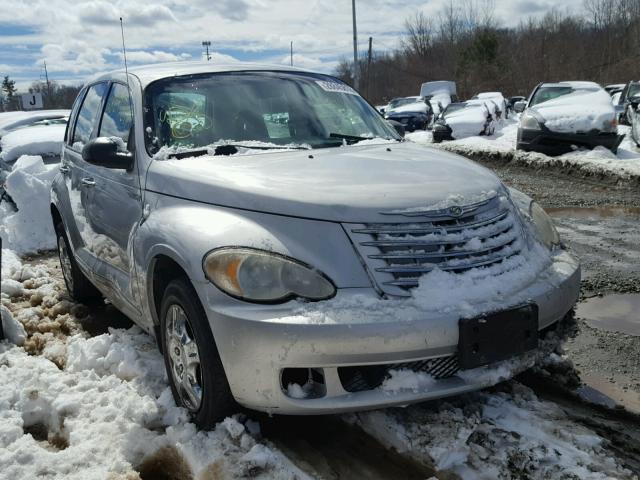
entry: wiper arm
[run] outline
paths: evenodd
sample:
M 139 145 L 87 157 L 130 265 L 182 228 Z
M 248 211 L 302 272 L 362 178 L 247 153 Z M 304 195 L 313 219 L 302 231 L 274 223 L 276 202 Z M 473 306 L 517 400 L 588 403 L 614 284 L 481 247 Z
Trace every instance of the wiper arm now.
M 304 146 L 290 145 L 247 145 L 239 143 L 226 143 L 228 144 L 212 145 L 208 147 L 189 150 L 181 152 L 168 154 L 168 158 L 182 159 L 187 158 L 202 156 L 210 154 L 210 149 L 215 146 L 213 153 L 214 156 L 223 155 L 232 155 L 238 152 L 240 148 L 259 150 L 274 150 L 272 149 L 285 150 L 289 149 L 298 150 L 308 150 L 309 148 Z
M 329 138 L 343 139 L 349 142 L 350 141 L 354 143 L 356 143 L 360 141 L 367 140 L 371 139 L 376 137 L 366 137 L 336 133 L 329 133 Z

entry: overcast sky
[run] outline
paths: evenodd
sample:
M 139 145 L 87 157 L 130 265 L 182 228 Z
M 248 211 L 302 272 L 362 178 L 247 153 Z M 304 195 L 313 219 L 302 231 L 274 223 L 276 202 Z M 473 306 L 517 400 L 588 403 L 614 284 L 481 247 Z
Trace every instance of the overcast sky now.
M 330 73 L 341 58 L 352 56 L 351 2 L 346 0 L 162 0 L 155 2 L 144 0 L 76 0 L 2 0 L 0 11 L 0 76 L 11 75 L 22 89 L 34 80 L 44 79 L 43 61 L 47 64 L 50 79 L 78 83 L 95 72 L 117 68 L 122 65 L 119 17 L 124 18 L 128 62 L 134 64 L 202 58 L 202 40 L 212 41 L 213 61 L 238 60 L 280 64 L 289 62 L 289 44 L 294 41 L 294 65 Z M 396 47 L 402 34 L 405 19 L 420 11 L 433 16 L 450 0 L 357 0 L 359 43 L 361 49 L 366 49 L 367 37 L 374 36 L 374 50 L 390 50 Z M 495 0 L 496 15 L 502 25 L 512 26 L 528 15 L 542 15 L 553 7 L 581 10 L 582 0 Z

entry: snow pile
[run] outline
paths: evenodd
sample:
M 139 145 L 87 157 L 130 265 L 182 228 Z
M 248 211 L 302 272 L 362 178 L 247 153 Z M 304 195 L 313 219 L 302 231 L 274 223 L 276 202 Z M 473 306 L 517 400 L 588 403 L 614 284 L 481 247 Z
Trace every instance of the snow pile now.
M 66 127 L 66 125 L 60 124 L 52 125 L 33 126 L 26 128 L 15 130 L 4 135 L 0 141 L 0 160 L 6 164 L 10 164 L 14 162 L 23 155 L 60 156 Z
M 611 98 L 607 92 L 599 89 L 579 89 L 571 93 L 536 105 L 531 108 L 539 113 L 544 118 L 546 127 L 553 131 L 562 132 L 587 132 L 593 129 L 602 130 L 604 125 L 611 125 L 615 117 L 615 111 L 611 103 Z
M 6 177 L 6 189 L 17 207 L 17 212 L 6 202 L 0 203 L 0 235 L 3 240 L 3 245 L 21 254 L 56 248 L 56 239 L 50 213 L 50 190 L 53 179 L 57 173 L 57 167 L 53 165 L 45 166 L 40 156 L 22 156 L 15 163 L 10 174 Z
M 4 337 L 10 342 L 17 345 L 23 345 L 27 337 L 26 331 L 21 323 L 14 319 L 10 311 L 4 305 L 0 305 L 0 318 L 2 326 L 2 330 Z
M 504 385 L 504 391 L 496 393 L 479 392 L 443 402 L 437 402 L 406 408 L 354 414 L 347 416 L 347 421 L 356 423 L 380 442 L 420 462 L 433 465 L 442 474 L 455 474 L 465 479 L 526 478 L 543 480 L 574 478 L 587 479 L 630 478 L 632 473 L 620 466 L 607 452 L 605 441 L 591 430 L 573 423 L 557 405 L 539 400 L 531 390 L 517 383 Z
M 227 419 L 212 432 L 198 432 L 188 420 L 185 411 L 176 407 L 166 380 L 163 361 L 151 337 L 135 327 L 130 330 L 117 330 L 91 339 L 75 336 L 68 341 L 66 368 L 62 370 L 43 357 L 27 355 L 23 349 L 0 345 L 0 438 L 0 469 L 7 478 L 34 478 L 42 476 L 71 479 L 135 478 L 139 471 L 151 478 L 154 471 L 173 478 L 246 477 L 273 479 L 308 478 L 280 452 L 257 441 L 250 433 L 255 428 L 245 428 L 243 416 Z

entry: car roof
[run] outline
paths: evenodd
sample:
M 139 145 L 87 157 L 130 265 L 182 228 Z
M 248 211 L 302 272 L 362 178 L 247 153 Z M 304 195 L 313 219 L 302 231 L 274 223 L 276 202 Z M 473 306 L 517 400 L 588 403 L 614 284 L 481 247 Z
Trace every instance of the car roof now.
M 544 83 L 539 86 L 544 87 L 570 87 L 578 89 L 591 89 L 596 88 L 598 89 L 603 88 L 595 82 L 587 81 L 560 81 L 562 82 Z
M 308 70 L 282 65 L 273 65 L 250 63 L 236 63 L 220 64 L 203 61 L 186 61 L 184 62 L 170 62 L 147 65 L 135 66 L 128 69 L 128 73 L 137 77 L 143 88 L 155 81 L 160 79 L 186 75 L 194 75 L 208 73 L 217 73 L 251 71 L 276 71 L 310 73 L 315 73 Z M 126 80 L 124 68 L 114 71 L 98 74 L 91 78 L 88 83 L 94 83 L 98 81 L 115 79 Z

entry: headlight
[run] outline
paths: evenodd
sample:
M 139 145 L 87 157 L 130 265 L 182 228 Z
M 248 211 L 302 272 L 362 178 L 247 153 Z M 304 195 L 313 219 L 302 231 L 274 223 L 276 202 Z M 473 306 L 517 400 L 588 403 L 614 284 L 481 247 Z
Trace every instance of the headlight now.
M 234 248 L 230 247 L 215 250 L 206 255 L 203 261 L 203 267 L 205 275 L 214 285 L 229 295 L 245 300 L 259 302 L 282 302 L 294 297 L 300 297 L 311 300 L 322 300 L 332 297 L 336 291 L 334 285 L 321 273 L 293 259 L 271 252 L 248 248 Z
M 546 245 L 550 249 L 560 244 L 560 238 L 551 218 L 537 202 L 531 202 L 529 210 L 529 213 L 531 220 L 535 227 L 540 241 Z
M 539 120 L 532 114 L 527 112 L 521 116 L 520 123 L 520 127 L 525 129 L 536 130 L 540 130 L 541 128 Z

